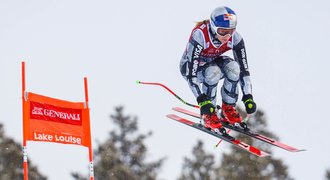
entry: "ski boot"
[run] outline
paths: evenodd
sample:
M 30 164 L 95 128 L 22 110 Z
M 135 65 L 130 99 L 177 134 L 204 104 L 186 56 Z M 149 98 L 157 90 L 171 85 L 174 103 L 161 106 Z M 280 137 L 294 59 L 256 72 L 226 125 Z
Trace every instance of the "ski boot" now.
M 219 133 L 223 135 L 225 135 L 227 134 L 226 130 L 223 126 L 222 123 L 215 113 L 211 115 L 202 115 L 202 123 L 204 126 L 206 128 L 217 133 Z
M 223 118 L 221 120 L 225 123 L 230 124 L 236 127 L 241 128 L 245 130 L 248 130 L 247 124 L 246 123 L 242 121 L 242 117 L 241 116 L 237 111 L 235 108 L 235 105 L 231 105 L 224 103 L 222 105 L 221 117 Z
M 201 94 L 201 95 L 197 97 L 197 101 L 200 107 L 200 109 L 202 120 L 201 124 L 203 124 L 205 128 L 215 132 L 218 133 L 226 134 L 226 131 L 224 127 L 222 127 L 222 124 L 220 120 L 217 116 L 215 112 L 215 110 L 216 110 L 209 97 L 205 94 Z

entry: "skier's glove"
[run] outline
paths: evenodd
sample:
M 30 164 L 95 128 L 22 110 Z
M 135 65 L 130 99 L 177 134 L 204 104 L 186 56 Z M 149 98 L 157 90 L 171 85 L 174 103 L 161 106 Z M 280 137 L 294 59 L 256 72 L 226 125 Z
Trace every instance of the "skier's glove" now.
M 257 107 L 255 102 L 253 100 L 253 96 L 250 94 L 246 94 L 248 95 L 244 95 L 242 99 L 243 103 L 244 101 L 245 107 L 247 114 L 251 114 L 255 112 Z
M 199 107 L 200 105 L 200 109 L 201 115 L 211 115 L 215 113 L 215 108 L 211 101 L 206 95 L 207 94 L 201 94 L 198 98 L 197 96 L 197 100 Z

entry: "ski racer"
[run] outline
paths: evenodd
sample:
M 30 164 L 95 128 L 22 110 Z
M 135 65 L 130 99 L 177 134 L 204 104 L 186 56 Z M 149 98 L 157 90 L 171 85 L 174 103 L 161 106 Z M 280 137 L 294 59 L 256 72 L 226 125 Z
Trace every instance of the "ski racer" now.
M 211 14 L 210 19 L 198 23 L 193 29 L 184 53 L 180 62 L 180 70 L 182 75 L 188 83 L 192 91 L 195 96 L 200 107 L 200 111 L 203 121 L 205 127 L 214 130 L 218 130 L 222 133 L 226 132 L 221 123 L 220 119 L 217 117 L 215 108 L 216 104 L 217 87 L 220 80 L 224 79 L 221 89 L 222 103 L 221 110 L 221 117 L 229 123 L 233 124 L 238 123 L 242 123 L 242 118 L 235 108 L 239 93 L 238 84 L 239 81 L 243 95 L 242 100 L 245 106 L 246 112 L 249 114 L 256 112 L 256 104 L 253 99 L 252 92 L 252 85 L 250 79 L 250 73 L 248 67 L 246 51 L 242 36 L 236 31 L 237 17 L 234 11 L 227 7 L 222 6 L 215 9 Z M 223 54 L 232 49 L 234 59 Z

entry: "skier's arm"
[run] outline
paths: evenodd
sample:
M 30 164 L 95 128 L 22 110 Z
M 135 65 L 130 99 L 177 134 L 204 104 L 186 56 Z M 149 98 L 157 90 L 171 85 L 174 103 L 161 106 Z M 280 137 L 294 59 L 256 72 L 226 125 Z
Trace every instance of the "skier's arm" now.
M 241 40 L 234 46 L 233 51 L 235 59 L 239 64 L 240 66 L 240 82 L 243 94 L 244 95 L 248 95 L 248 94 L 252 95 L 252 86 L 250 78 L 250 73 L 248 67 L 246 51 L 244 43 L 244 41 L 241 37 Z
M 250 114 L 255 112 L 257 107 L 256 104 L 253 99 L 252 92 L 252 86 L 250 78 L 250 73 L 248 67 L 246 51 L 244 43 L 244 41 L 241 37 L 240 41 L 235 45 L 233 49 L 235 60 L 239 62 L 240 68 L 240 82 L 243 94 L 242 100 L 245 105 L 246 111 L 249 115 Z
M 199 85 L 197 78 L 197 73 L 199 69 L 200 54 L 201 52 L 204 48 L 202 45 L 204 40 L 200 31 L 195 31 L 192 35 L 187 45 L 186 51 L 185 52 L 182 58 L 181 72 L 184 77 L 187 81 L 189 85 L 195 96 L 196 97 L 197 97 L 202 94 Z

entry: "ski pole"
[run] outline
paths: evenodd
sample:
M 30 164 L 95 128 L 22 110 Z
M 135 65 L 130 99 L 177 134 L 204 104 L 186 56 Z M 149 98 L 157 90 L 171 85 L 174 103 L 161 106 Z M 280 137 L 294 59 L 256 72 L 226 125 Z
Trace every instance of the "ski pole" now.
M 197 105 L 191 104 L 187 102 L 180 97 L 176 94 L 170 89 L 166 86 L 160 83 L 152 82 L 148 82 L 136 81 L 137 84 L 151 85 L 155 85 L 160 86 L 164 88 L 178 99 L 183 103 L 187 105 L 195 108 L 199 108 L 199 106 Z
M 251 114 L 247 114 L 247 115 L 243 120 L 244 124 L 245 123 L 251 118 Z
M 215 148 L 217 148 L 223 140 L 221 138 L 220 140 L 215 146 Z M 227 132 L 229 134 L 231 130 L 229 128 Z

